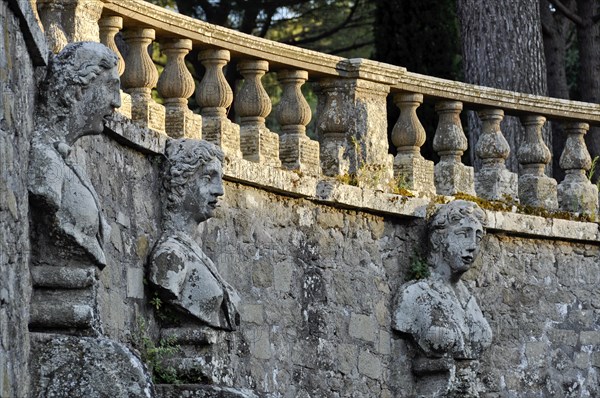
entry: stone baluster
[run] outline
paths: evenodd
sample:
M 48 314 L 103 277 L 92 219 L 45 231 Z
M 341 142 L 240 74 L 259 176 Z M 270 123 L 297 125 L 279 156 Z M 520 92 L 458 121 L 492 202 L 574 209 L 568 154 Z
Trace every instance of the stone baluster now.
M 164 104 L 166 113 L 165 118 L 165 128 L 167 135 L 173 138 L 187 137 L 201 139 L 201 117 L 193 113 L 188 107 L 188 98 L 194 94 L 195 86 L 194 80 L 185 63 L 185 57 L 192 48 L 192 41 L 189 39 L 170 39 L 161 43 L 161 48 L 167 57 L 167 63 L 158 81 L 157 88 L 159 93 L 164 100 Z
M 282 135 L 280 139 L 280 158 L 284 166 L 289 169 L 295 169 L 315 175 L 320 174 L 319 143 L 310 139 L 306 134 L 306 126 L 311 120 L 311 108 L 301 92 L 301 87 L 308 78 L 308 72 L 303 70 L 283 70 L 278 72 L 278 79 L 282 87 L 283 93 L 277 108 L 277 118 L 282 130 Z
M 504 116 L 504 111 L 500 109 L 485 109 L 477 112 L 482 122 L 482 131 L 476 146 L 476 154 L 482 161 L 482 168 L 476 173 L 475 180 L 475 187 L 477 195 L 482 198 L 489 200 L 504 200 L 508 199 L 517 200 L 518 185 L 517 180 L 517 175 L 509 171 L 506 167 L 505 162 L 510 152 L 510 148 L 500 129 L 500 124 Z
M 317 121 L 317 131 L 319 135 L 320 147 L 320 158 L 322 171 L 325 175 L 334 177 L 348 174 L 350 169 L 350 163 L 346 154 L 349 149 L 347 143 L 346 133 L 349 129 L 349 123 L 348 118 L 350 110 L 350 102 L 346 95 L 341 91 L 338 82 L 334 80 L 322 80 L 319 85 L 319 99 L 321 112 Z
M 116 16 L 108 16 L 100 19 L 98 23 L 99 26 L 100 42 L 108 47 L 116 53 L 118 58 L 117 68 L 120 76 L 124 73 L 125 67 L 125 62 L 115 42 L 115 36 L 123 28 L 123 21 L 122 17 Z M 131 118 L 131 113 L 132 101 L 130 95 L 121 90 L 121 106 L 117 111 L 128 118 Z
M 386 101 L 390 85 L 358 78 L 347 78 L 345 79 L 324 79 L 319 82 L 319 103 L 317 109 L 319 115 L 317 125 L 317 134 L 320 140 L 321 165 L 325 175 L 351 175 L 356 177 L 359 186 L 380 190 L 385 190 L 393 176 L 393 156 L 388 153 L 386 107 Z M 359 64 L 356 68 L 357 75 L 362 68 Z
M 44 27 L 45 35 L 48 42 L 48 46 L 54 53 L 58 53 L 69 43 L 81 41 L 92 41 L 99 42 L 99 30 L 98 21 L 101 15 L 103 7 L 103 1 L 99 0 L 37 0 L 37 8 L 40 19 Z
M 120 76 L 122 75 L 125 69 L 125 62 L 115 42 L 115 37 L 122 28 L 123 26 L 123 18 L 119 16 L 110 16 L 102 18 L 98 21 L 100 42 L 105 45 L 113 51 L 114 51 L 118 58 L 117 69 Z
M 231 122 L 227 117 L 227 111 L 233 101 L 233 93 L 223 73 L 223 68 L 231 58 L 228 50 L 218 49 L 208 49 L 200 52 L 198 57 L 205 68 L 205 72 L 196 92 L 196 100 L 201 108 L 202 122 L 202 134 L 204 139 L 221 147 L 225 154 L 232 157 L 241 157 L 240 146 L 240 135 L 239 126 Z
M 155 32 L 153 29 L 141 28 L 136 28 L 125 31 L 124 38 L 129 47 L 129 51 L 125 61 L 126 67 L 121 79 L 122 85 L 127 93 L 131 95 L 132 99 L 132 120 L 141 125 L 164 133 L 165 111 L 164 107 L 158 104 L 152 99 L 151 94 L 152 89 L 156 86 L 158 79 L 158 72 L 148 52 L 148 47 L 153 41 L 155 37 Z
M 525 135 L 521 144 L 517 152 L 517 158 L 522 167 L 518 182 L 518 186 L 519 200 L 521 204 L 549 209 L 553 210 L 558 208 L 557 194 L 557 182 L 553 179 L 545 176 L 544 169 L 551 159 L 551 152 L 543 141 L 542 130 L 544 124 L 546 120 L 544 116 L 528 115 L 521 118 L 521 122 L 525 128 Z
M 461 157 L 468 147 L 468 142 L 463 130 L 460 118 L 460 114 L 463 108 L 462 102 L 457 101 L 441 101 L 435 106 L 436 111 L 439 115 L 439 120 L 433 142 L 433 148 L 440 157 L 440 161 L 435 165 L 434 174 L 437 194 L 444 195 L 454 195 L 460 192 L 475 196 L 474 181 L 474 175 L 473 168 L 463 165 L 461 161 Z
M 420 153 L 420 147 L 425 143 L 426 137 L 425 131 L 416 114 L 416 110 L 423 101 L 423 96 L 420 94 L 406 93 L 399 93 L 394 96 L 394 102 L 400 109 L 400 116 L 393 129 L 392 134 L 392 141 L 397 149 L 397 154 L 394 160 L 394 174 L 399 183 L 405 184 L 408 189 L 416 191 L 423 194 L 435 194 L 434 175 L 434 163 L 423 158 Z
M 564 130 L 567 135 L 567 138 L 564 149 L 559 161 L 560 167 L 564 170 L 566 175 L 562 182 L 558 186 L 558 201 L 560 209 L 572 212 L 583 213 L 594 216 L 598 215 L 598 190 L 597 186 L 591 183 L 585 174 L 591 167 L 592 162 L 591 157 L 584 141 L 584 136 L 589 129 L 589 124 L 574 122 L 566 125 Z
M 244 77 L 244 81 L 236 97 L 234 104 L 236 113 L 240 118 L 240 145 L 244 158 L 248 160 L 280 168 L 281 164 L 279 157 L 279 136 L 265 127 L 265 119 L 271 111 L 272 107 L 270 98 L 261 83 L 261 79 L 268 70 L 268 62 L 263 60 L 245 60 L 238 63 L 238 72 Z

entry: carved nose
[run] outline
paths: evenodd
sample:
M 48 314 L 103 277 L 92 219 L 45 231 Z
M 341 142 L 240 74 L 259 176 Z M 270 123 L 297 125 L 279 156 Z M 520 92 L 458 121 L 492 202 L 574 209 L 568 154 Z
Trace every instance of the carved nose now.
M 120 93 L 116 94 L 118 95 L 115 95 L 111 103 L 111 106 L 115 109 L 121 107 L 121 100 Z

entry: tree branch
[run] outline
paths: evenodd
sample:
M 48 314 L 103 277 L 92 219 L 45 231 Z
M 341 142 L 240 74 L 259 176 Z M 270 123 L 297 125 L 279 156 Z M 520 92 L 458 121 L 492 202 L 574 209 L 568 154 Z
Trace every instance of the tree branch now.
M 287 44 L 295 45 L 299 45 L 313 43 L 326 37 L 330 36 L 344 27 L 351 22 L 360 2 L 356 1 L 351 9 L 349 14 L 346 19 L 336 26 L 325 31 L 312 37 L 309 37 L 304 39 L 296 40 L 292 39 L 291 41 L 287 42 Z
M 336 55 L 343 52 L 352 50 L 371 45 L 373 44 L 373 40 L 369 40 L 369 41 L 357 43 L 348 46 L 330 51 L 329 54 L 334 55 Z
M 554 6 L 555 6 L 558 11 L 559 11 L 570 20 L 576 24 L 580 26 L 583 26 L 583 21 L 580 16 L 576 14 L 567 7 L 559 0 L 547 0 Z

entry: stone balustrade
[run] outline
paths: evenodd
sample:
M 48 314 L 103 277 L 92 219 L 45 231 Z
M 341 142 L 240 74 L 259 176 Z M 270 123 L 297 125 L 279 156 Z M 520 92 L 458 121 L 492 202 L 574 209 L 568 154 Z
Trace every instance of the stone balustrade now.
M 122 114 L 137 124 L 169 136 L 203 138 L 221 147 L 230 159 L 247 161 L 274 175 L 286 170 L 314 177 L 314 181 L 338 181 L 389 193 L 410 191 L 412 195 L 429 198 L 435 195 L 473 195 L 486 200 L 506 200 L 549 210 L 560 210 L 597 216 L 598 210 L 598 189 L 585 177 L 592 163 L 583 138 L 590 124 L 600 124 L 600 105 L 556 99 L 482 87 L 411 73 L 404 68 L 361 59 L 347 59 L 268 41 L 189 18 L 139 0 L 38 0 L 38 12 L 54 51 L 69 41 L 84 39 L 101 41 L 116 52 L 115 36 L 120 32 L 128 48 L 118 65 L 122 74 L 123 101 Z M 424 158 L 421 154 L 427 135 L 419 118 L 419 107 L 425 102 L 434 105 L 439 119 L 431 144 L 440 161 Z M 552 154 L 543 141 L 541 131 L 546 121 L 561 121 L 566 127 L 567 141 L 562 154 Z M 519 148 L 510 148 L 502 133 L 501 122 L 505 115 L 519 116 L 526 131 Z M 481 122 L 481 134 L 477 143 L 468 142 L 461 123 L 461 114 L 475 110 Z M 274 73 L 282 91 L 281 99 L 273 105 L 263 83 L 264 75 Z M 553 156 L 558 156 L 566 177 L 560 183 L 544 173 Z M 205 69 L 195 82 L 187 68 L 185 58 L 193 51 Z M 166 65 L 160 75 L 150 55 L 157 42 L 166 57 Z M 474 151 L 483 165 L 478 171 L 460 161 L 466 151 Z M 389 98 L 401 111 L 394 126 L 388 126 L 386 105 Z M 307 83 L 317 95 L 316 109 L 312 111 L 300 88 Z M 504 164 L 510 152 L 515 150 L 521 167 L 518 174 L 508 170 Z M 226 77 L 225 68 L 236 68 L 240 83 L 234 86 Z M 278 131 L 271 131 L 265 123 L 273 108 Z M 194 89 L 198 113 L 192 112 L 187 106 Z M 315 131 L 306 132 L 312 117 Z

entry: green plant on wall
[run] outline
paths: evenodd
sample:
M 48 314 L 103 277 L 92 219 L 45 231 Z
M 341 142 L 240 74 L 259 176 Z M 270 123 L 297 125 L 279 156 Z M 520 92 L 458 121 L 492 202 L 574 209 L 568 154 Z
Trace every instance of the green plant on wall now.
M 146 322 L 143 318 L 138 318 L 136 325 L 131 337 L 131 344 L 140 354 L 141 359 L 146 365 L 152 374 L 153 383 L 176 384 L 181 384 L 182 381 L 178 379 L 176 371 L 173 366 L 165 365 L 165 359 L 180 351 L 180 347 L 174 343 L 173 339 L 162 339 L 158 345 L 153 340 L 150 335 L 148 326 Z
M 425 258 L 419 252 L 415 251 L 410 259 L 410 265 L 405 279 L 408 281 L 424 279 L 430 276 L 430 269 L 428 264 Z

